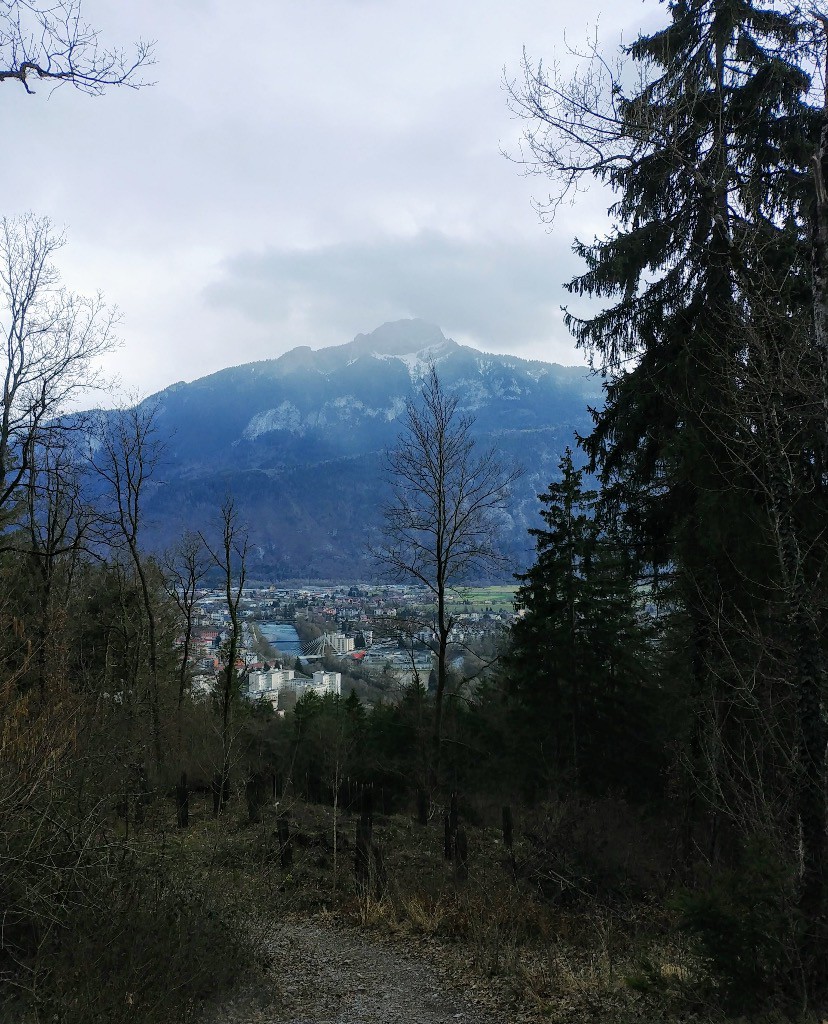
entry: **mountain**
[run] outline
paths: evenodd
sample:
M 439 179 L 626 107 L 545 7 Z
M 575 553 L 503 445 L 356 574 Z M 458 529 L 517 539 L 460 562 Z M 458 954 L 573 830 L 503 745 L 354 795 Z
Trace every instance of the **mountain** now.
M 301 346 L 275 359 L 228 368 L 188 384 L 179 382 L 145 401 L 155 406 L 158 431 L 165 442 L 165 454 L 147 503 L 146 543 L 163 548 L 186 526 L 205 528 L 228 492 L 234 493 L 253 542 L 255 576 L 356 579 L 374 574 L 366 544 L 379 528 L 379 509 L 388 487 L 382 471 L 383 452 L 396 441 L 406 401 L 415 395 L 431 362 L 436 366 L 445 390 L 459 395 L 459 408 L 475 417 L 474 433 L 485 447 L 494 444 L 505 460 L 520 463 L 525 470 L 503 522 L 502 542 L 516 569 L 526 565 L 533 550 L 527 527 L 538 524 L 537 496 L 556 475 L 559 457 L 576 433 L 590 429 L 588 407 L 601 401 L 599 382 L 584 369 L 479 352 L 446 338 L 438 327 L 416 319 L 387 324 L 346 344 L 317 351 Z

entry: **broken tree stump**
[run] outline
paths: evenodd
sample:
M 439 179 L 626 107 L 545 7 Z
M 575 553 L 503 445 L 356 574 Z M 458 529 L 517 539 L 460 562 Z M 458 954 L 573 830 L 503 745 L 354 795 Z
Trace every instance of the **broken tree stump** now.
M 262 820 L 262 809 L 267 800 L 268 779 L 262 772 L 254 772 L 249 776 L 245 785 L 245 793 L 248 815 L 248 819 L 251 824 L 259 824 Z

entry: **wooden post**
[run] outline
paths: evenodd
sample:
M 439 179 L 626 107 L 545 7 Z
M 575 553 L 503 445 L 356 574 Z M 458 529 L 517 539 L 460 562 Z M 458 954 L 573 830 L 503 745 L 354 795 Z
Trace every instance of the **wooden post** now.
M 245 787 L 245 792 L 248 814 L 248 819 L 250 823 L 255 824 L 261 823 L 262 819 L 261 808 L 264 802 L 263 795 L 266 781 L 260 772 L 254 772 L 247 780 Z
M 211 781 L 211 786 L 213 809 L 213 817 L 216 818 L 219 816 L 222 806 L 222 801 L 223 789 L 221 772 L 216 772 Z
M 459 882 L 464 883 L 468 878 L 468 853 L 467 838 L 465 830 L 462 826 L 457 829 L 454 842 L 455 858 L 455 867 L 456 877 Z
M 458 801 L 456 792 L 452 792 L 450 799 L 450 807 L 449 812 L 446 816 L 445 821 L 444 854 L 446 860 L 452 860 L 454 856 L 455 850 L 459 816 L 458 807 Z
M 382 899 L 387 885 L 387 875 L 381 848 L 378 844 L 372 843 L 372 850 L 375 873 L 375 894 L 377 899 Z
M 502 824 L 504 845 L 508 852 L 512 873 L 515 879 L 517 879 L 517 869 L 513 843 L 513 818 L 510 804 L 502 807 Z
M 421 825 L 427 825 L 428 821 L 429 803 L 427 791 L 421 788 L 417 790 L 417 809 L 418 823 Z
M 373 823 L 373 786 L 365 786 L 362 791 L 361 804 L 361 820 L 368 825 L 369 833 L 372 829 Z
M 135 806 L 134 819 L 136 824 L 143 824 L 145 815 L 145 809 L 149 803 L 149 787 L 146 772 L 143 763 L 138 762 L 135 767 L 138 784 L 138 793 L 135 799 Z
M 356 828 L 356 840 L 354 866 L 355 879 L 358 892 L 362 897 L 367 894 L 370 880 L 371 834 L 370 826 L 366 824 L 364 819 L 361 819 Z
M 502 807 L 502 830 L 504 846 L 511 851 L 513 846 L 513 820 L 510 804 Z
M 189 796 L 187 778 L 187 773 L 182 771 L 179 784 L 176 788 L 177 823 L 179 828 L 187 828 L 189 823 Z
M 361 811 L 360 820 L 357 826 L 354 867 L 356 886 L 360 895 L 366 895 L 369 889 L 370 881 L 373 817 L 373 793 L 371 787 L 367 786 L 362 788 L 361 801 Z
M 290 830 L 289 816 L 285 813 L 278 815 L 277 824 L 277 833 L 280 850 L 280 863 L 282 870 L 287 871 L 292 867 L 293 857 L 293 848 Z

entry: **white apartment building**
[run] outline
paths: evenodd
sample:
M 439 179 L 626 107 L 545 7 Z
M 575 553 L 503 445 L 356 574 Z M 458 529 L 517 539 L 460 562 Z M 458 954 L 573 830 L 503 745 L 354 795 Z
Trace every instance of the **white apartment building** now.
M 341 672 L 315 671 L 311 680 L 304 677 L 296 678 L 294 669 L 273 669 L 268 671 L 249 672 L 247 692 L 250 699 L 255 700 L 259 699 L 271 702 L 274 706 L 278 704 L 279 694 L 284 691 L 295 693 L 297 698 L 301 698 L 306 691 L 313 691 L 321 695 L 328 693 L 341 695 Z
M 306 684 L 306 689 L 311 687 L 317 692 L 321 694 L 328 693 L 332 693 L 336 695 L 341 695 L 341 673 L 325 671 L 320 671 L 313 672 L 313 682 Z
M 295 671 L 291 669 L 273 669 L 265 671 L 250 672 L 248 678 L 248 695 L 254 699 L 267 693 L 278 693 L 281 689 L 288 688 L 295 678 Z
M 342 655 L 354 650 L 354 637 L 349 637 L 342 633 L 329 634 L 329 641 L 334 651 L 338 655 Z

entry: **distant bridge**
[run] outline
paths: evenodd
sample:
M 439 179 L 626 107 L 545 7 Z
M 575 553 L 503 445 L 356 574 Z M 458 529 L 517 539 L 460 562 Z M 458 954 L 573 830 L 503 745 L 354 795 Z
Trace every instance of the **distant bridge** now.
M 314 640 L 301 644 L 301 657 L 307 660 L 317 660 L 322 658 L 325 653 L 325 649 L 332 646 L 329 635 L 330 634 L 324 633 Z

